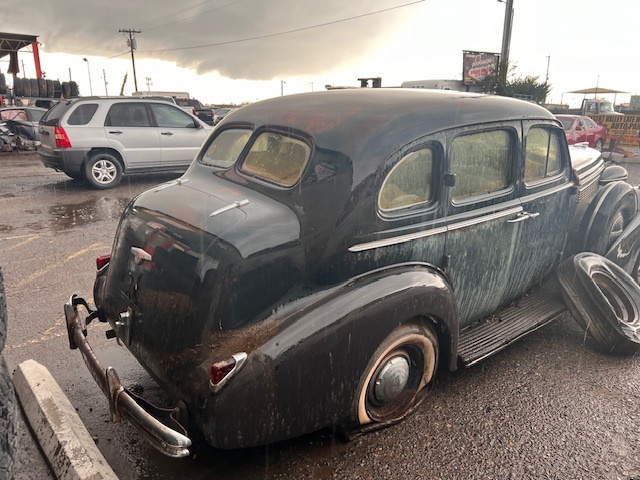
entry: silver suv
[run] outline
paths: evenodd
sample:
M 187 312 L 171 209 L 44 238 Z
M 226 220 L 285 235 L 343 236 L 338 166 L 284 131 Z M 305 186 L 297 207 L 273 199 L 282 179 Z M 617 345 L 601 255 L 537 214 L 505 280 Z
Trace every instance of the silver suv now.
M 42 144 L 38 151 L 45 166 L 61 171 L 75 179 L 85 179 L 95 188 L 104 189 L 116 186 L 121 180 L 123 174 L 182 170 L 187 168 L 212 127 L 174 105 L 162 99 L 123 97 L 85 97 L 58 103 L 43 116 L 38 127 Z

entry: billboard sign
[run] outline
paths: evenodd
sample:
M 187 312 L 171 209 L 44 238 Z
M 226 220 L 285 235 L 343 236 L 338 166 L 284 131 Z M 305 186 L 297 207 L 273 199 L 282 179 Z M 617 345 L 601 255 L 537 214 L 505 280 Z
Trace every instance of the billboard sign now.
M 486 77 L 497 72 L 498 68 L 500 55 L 496 53 L 479 52 L 469 51 L 463 51 L 463 84 L 469 86 L 476 86 L 483 85 Z

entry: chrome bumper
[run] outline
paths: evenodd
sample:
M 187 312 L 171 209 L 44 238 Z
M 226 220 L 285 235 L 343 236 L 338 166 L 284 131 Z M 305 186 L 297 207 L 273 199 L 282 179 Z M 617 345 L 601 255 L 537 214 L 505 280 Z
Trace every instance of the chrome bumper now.
M 88 321 L 78 316 L 78 305 L 83 305 L 89 312 L 93 313 L 82 298 L 73 295 L 64 306 L 68 334 L 71 349 L 79 349 L 88 368 L 98 385 L 109 401 L 111 415 L 113 423 L 118 423 L 124 418 L 130 422 L 151 444 L 155 448 L 167 456 L 178 458 L 188 456 L 191 443 L 186 431 L 178 421 L 180 411 L 178 407 L 171 409 L 160 408 L 155 406 L 125 389 L 122 385 L 115 370 L 110 366 L 105 369 L 101 366 L 86 338 L 87 332 L 87 325 L 93 317 L 89 316 Z

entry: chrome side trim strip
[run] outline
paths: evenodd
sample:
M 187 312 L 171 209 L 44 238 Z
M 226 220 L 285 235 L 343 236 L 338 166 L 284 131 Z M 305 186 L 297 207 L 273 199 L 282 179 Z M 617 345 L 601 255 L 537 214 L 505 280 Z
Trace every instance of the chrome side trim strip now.
M 460 229 L 479 224 L 484 222 L 493 220 L 508 216 L 519 213 L 523 211 L 523 206 L 518 206 L 506 210 L 468 220 L 452 224 L 448 226 L 448 230 L 451 231 Z
M 213 217 L 220 214 L 233 209 L 248 205 L 250 203 L 248 199 L 242 199 L 244 200 L 236 201 L 213 212 L 209 215 L 209 217 Z
M 450 225 L 417 232 L 373 241 L 354 245 L 347 249 L 351 252 L 359 252 L 403 243 L 435 235 L 441 234 L 446 232 L 464 228 L 485 222 L 497 219 L 519 213 L 523 211 L 522 206 L 516 206 L 506 210 L 463 221 Z
M 355 245 L 347 249 L 351 252 L 358 252 L 383 247 L 402 243 L 443 233 L 447 232 L 447 227 L 445 226 L 413 233 L 374 241 Z

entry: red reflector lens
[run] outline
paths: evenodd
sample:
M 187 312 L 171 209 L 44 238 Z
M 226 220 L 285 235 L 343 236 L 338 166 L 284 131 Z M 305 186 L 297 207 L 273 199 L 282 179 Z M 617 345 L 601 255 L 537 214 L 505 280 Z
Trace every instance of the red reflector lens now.
M 99 270 L 107 264 L 109 263 L 110 259 L 110 255 L 105 255 L 96 258 L 96 266 L 97 270 Z
M 54 135 L 56 143 L 56 148 L 71 148 L 71 144 L 69 139 L 64 129 L 60 126 L 56 126 L 54 130 Z
M 213 385 L 217 385 L 232 371 L 236 364 L 235 358 L 229 358 L 229 359 L 216 363 L 211 366 L 210 373 L 210 380 Z

